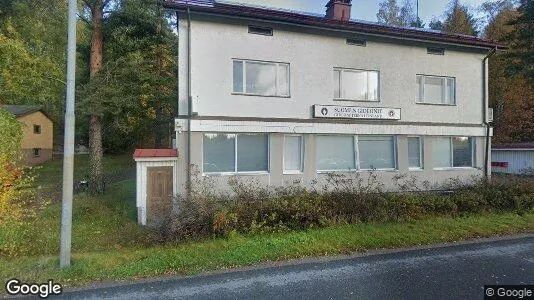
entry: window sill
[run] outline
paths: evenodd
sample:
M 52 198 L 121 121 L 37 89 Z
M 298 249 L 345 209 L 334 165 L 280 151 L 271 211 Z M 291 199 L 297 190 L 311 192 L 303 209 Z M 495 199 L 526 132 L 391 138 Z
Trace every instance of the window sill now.
M 358 171 L 371 171 L 388 172 L 397 172 L 398 170 L 394 168 L 388 168 L 384 169 L 361 169 Z
M 317 174 L 339 173 L 349 173 L 368 172 L 374 171 L 383 172 L 398 172 L 398 170 L 396 169 L 361 169 L 357 170 L 353 169 L 355 170 L 334 170 L 322 171 L 324 170 L 317 171 Z
M 474 170 L 478 170 L 477 168 L 473 167 L 440 167 L 438 168 L 433 168 L 433 170 L 438 171 L 459 171 Z
M 418 102 L 416 102 L 416 104 L 421 105 L 438 106 L 444 106 L 455 107 L 459 105 L 455 104 L 451 104 L 435 103 Z
M 234 176 L 255 176 L 266 175 L 270 175 L 270 173 L 269 172 L 265 172 L 262 171 L 258 172 L 242 172 L 234 173 L 236 172 L 220 173 L 203 173 L 203 176 L 208 177 L 215 177 Z
M 425 170 L 422 168 L 409 168 L 409 171 L 412 172 L 422 172 Z
M 301 171 L 285 171 L 284 170 L 283 175 L 303 175 L 303 172 Z
M 291 98 L 291 95 L 283 96 L 284 95 L 277 96 L 279 95 L 268 95 L 256 94 L 244 93 L 240 93 L 232 92 L 231 95 L 242 96 L 260 97 L 269 98 L 282 98 L 286 99 Z
M 373 103 L 379 103 L 380 101 L 380 99 L 376 100 L 363 100 L 353 99 L 337 98 L 332 99 L 335 101 L 339 101 L 356 102 Z

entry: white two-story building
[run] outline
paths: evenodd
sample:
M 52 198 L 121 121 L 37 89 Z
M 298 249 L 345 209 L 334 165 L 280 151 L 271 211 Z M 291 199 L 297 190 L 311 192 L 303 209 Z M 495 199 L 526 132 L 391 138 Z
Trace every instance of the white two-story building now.
M 167 9 L 175 10 L 178 17 L 179 51 L 179 115 L 176 120 L 176 136 L 179 155 L 174 164 L 173 194 L 182 194 L 190 175 L 190 165 L 198 168 L 203 176 L 213 176 L 221 189 L 227 188 L 228 177 L 237 174 L 273 186 L 299 183 L 305 185 L 324 180 L 327 172 L 360 172 L 365 175 L 374 169 L 386 187 L 394 188 L 392 178 L 398 174 L 412 174 L 423 180 L 438 184 L 449 178 L 471 179 L 473 175 L 483 176 L 489 172 L 489 148 L 491 132 L 488 124 L 487 85 L 487 57 L 501 46 L 475 37 L 439 33 L 434 31 L 392 27 L 350 20 L 351 0 L 332 0 L 326 3 L 326 16 L 316 16 L 286 11 L 210 1 L 191 1 L 169 0 L 164 3 Z

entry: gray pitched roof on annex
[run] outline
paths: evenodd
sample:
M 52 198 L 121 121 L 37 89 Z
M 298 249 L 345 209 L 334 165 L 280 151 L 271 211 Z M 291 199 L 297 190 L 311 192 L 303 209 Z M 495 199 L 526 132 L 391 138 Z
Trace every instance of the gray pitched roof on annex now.
M 18 117 L 26 115 L 43 110 L 43 106 L 39 105 L 0 105 L 0 108 L 5 110 Z

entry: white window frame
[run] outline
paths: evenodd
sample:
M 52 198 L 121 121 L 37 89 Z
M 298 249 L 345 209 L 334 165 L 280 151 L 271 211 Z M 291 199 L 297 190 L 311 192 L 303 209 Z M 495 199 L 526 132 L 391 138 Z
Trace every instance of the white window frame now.
M 202 136 L 204 140 L 206 134 L 230 134 L 235 135 L 234 142 L 234 172 L 204 172 L 204 147 L 202 153 L 202 174 L 205 176 L 220 176 L 243 175 L 266 175 L 270 174 L 270 140 L 271 138 L 269 133 L 231 133 L 221 132 L 215 133 L 209 132 L 205 132 Z M 238 161 L 237 156 L 238 150 L 237 140 L 238 142 L 239 135 L 248 135 L 246 134 L 259 135 L 267 135 L 267 171 L 260 171 L 238 172 L 237 169 Z
M 397 135 L 378 135 L 367 135 L 370 136 L 385 136 L 393 138 L 393 149 L 394 155 L 393 159 L 394 167 L 392 168 L 368 169 L 361 168 L 360 160 L 359 141 L 358 137 L 363 135 L 347 135 L 353 137 L 354 145 L 354 151 L 355 169 L 350 169 L 328 170 L 321 170 L 317 168 L 317 173 L 319 174 L 341 172 L 353 172 L 370 171 L 372 170 L 389 172 L 394 171 L 398 171 L 398 150 Z M 332 136 L 326 134 L 316 135 L 319 136 Z
M 304 163 L 305 139 L 304 135 L 300 134 L 285 134 L 284 137 L 283 161 L 283 174 L 286 175 L 303 174 L 304 170 Z M 287 136 L 296 137 L 300 137 L 301 141 L 300 148 L 300 170 L 286 170 L 285 161 L 285 149 L 286 145 L 285 141 Z
M 366 102 L 380 102 L 381 96 L 381 80 L 380 71 L 378 70 L 357 69 L 338 67 L 334 67 L 332 73 L 340 71 L 339 82 L 335 83 L 333 79 L 332 81 L 339 86 L 340 93 L 339 97 L 334 96 L 334 101 L 343 101 Z M 343 72 L 366 72 L 367 78 L 367 84 L 366 99 L 354 99 L 343 97 Z M 377 84 L 378 84 L 377 89 L 377 99 L 370 99 L 369 72 L 377 73 L 378 77 Z
M 373 170 L 380 171 L 397 171 L 398 169 L 398 161 L 397 140 L 397 136 L 395 135 L 379 135 L 373 134 L 371 135 L 363 135 L 355 136 L 358 155 L 357 164 L 358 170 L 365 171 L 369 171 Z M 361 168 L 360 163 L 360 158 L 359 160 L 360 155 L 359 150 L 359 136 L 383 136 L 392 137 L 393 143 L 393 164 L 394 164 L 393 168 L 387 168 L 367 169 Z
M 457 106 L 458 101 L 457 100 L 457 84 L 456 77 L 448 76 L 429 75 L 421 74 L 416 74 L 416 82 L 419 76 L 422 78 L 422 84 L 418 84 L 418 97 L 416 97 L 416 103 L 419 104 L 431 105 L 452 106 Z M 428 102 L 425 98 L 426 94 L 425 92 L 426 78 L 438 78 L 444 80 L 446 86 L 442 86 L 442 97 L 445 97 L 447 88 L 447 83 L 449 79 L 453 79 L 454 82 L 453 101 L 452 103 L 444 103 Z
M 248 59 L 244 59 L 232 58 L 232 94 L 235 95 L 258 96 L 261 97 L 268 97 L 291 98 L 291 64 L 284 62 L 278 62 L 255 60 Z M 272 65 L 276 66 L 275 94 L 270 94 L 248 93 L 246 91 L 246 85 L 247 81 L 246 66 L 247 63 L 254 63 L 268 65 Z M 279 68 L 281 65 L 286 66 L 288 71 L 287 77 L 288 93 L 287 95 L 278 95 L 279 76 Z M 243 73 L 242 91 L 238 92 L 234 91 L 235 81 L 233 70 L 235 62 L 242 62 L 242 68 L 243 66 L 242 75 Z
M 321 135 L 316 135 L 315 147 L 317 150 L 317 137 L 324 136 L 347 136 L 352 137 L 353 141 L 353 154 L 355 162 L 355 169 L 345 169 L 325 170 L 321 170 L 317 168 L 317 161 L 315 161 L 316 166 L 317 170 L 317 173 L 323 173 L 344 172 L 351 172 L 358 171 L 359 169 L 358 154 L 359 156 L 357 145 L 356 136 L 352 135 L 334 134 L 319 134 Z
M 408 163 L 409 171 L 420 171 L 424 170 L 424 137 L 420 136 L 407 136 L 407 141 L 411 138 L 417 138 L 419 141 L 419 151 L 420 167 L 414 167 L 410 166 L 409 159 L 409 155 L 408 158 Z
M 467 170 L 476 169 L 476 146 L 474 137 L 462 136 L 451 136 L 449 137 L 437 137 L 440 138 L 447 138 L 449 139 L 450 147 L 450 166 L 448 167 L 435 167 L 434 170 Z M 462 138 L 460 137 L 465 137 L 469 139 L 471 151 L 471 166 L 467 166 L 457 167 L 454 166 L 454 149 L 453 138 Z

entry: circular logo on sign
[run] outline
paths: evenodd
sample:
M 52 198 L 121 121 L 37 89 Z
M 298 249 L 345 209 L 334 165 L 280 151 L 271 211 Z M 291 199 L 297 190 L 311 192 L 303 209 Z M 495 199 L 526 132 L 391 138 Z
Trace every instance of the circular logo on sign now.
M 394 110 L 390 110 L 389 112 L 389 116 L 393 118 L 394 116 L 395 118 L 395 111 Z
M 325 116 L 328 114 L 328 109 L 327 108 L 323 108 L 321 111 L 322 115 Z

